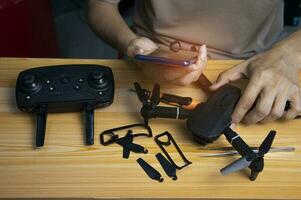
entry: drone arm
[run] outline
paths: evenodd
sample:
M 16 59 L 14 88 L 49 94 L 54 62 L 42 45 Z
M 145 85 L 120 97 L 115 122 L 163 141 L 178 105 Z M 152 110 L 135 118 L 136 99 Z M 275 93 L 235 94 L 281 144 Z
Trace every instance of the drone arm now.
M 161 101 L 168 104 L 175 104 L 179 106 L 184 105 L 188 105 L 192 103 L 192 98 L 190 97 L 183 97 L 171 94 L 164 93 L 162 94 L 161 95 Z
M 250 155 L 250 156 L 254 154 L 254 153 L 251 149 L 238 134 L 229 127 L 227 127 L 223 132 L 225 136 L 229 143 L 233 146 L 235 150 L 237 150 L 239 154 L 243 156 Z
M 141 113 L 144 118 L 144 119 L 157 118 L 162 118 L 181 119 L 186 119 L 190 113 L 190 111 L 177 107 L 167 107 L 159 106 L 150 110 L 148 109 L 143 109 L 142 108 Z
M 155 117 L 165 118 L 180 119 L 186 119 L 190 113 L 190 111 L 177 107 L 168 107 L 158 106 L 155 110 Z

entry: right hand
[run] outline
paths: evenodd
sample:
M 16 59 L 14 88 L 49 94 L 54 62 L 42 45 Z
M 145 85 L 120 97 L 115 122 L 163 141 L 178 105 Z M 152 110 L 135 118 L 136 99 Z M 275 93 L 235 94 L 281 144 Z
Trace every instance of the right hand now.
M 178 85 L 188 85 L 198 80 L 200 76 L 205 68 L 207 64 L 207 49 L 205 45 L 204 45 L 199 48 L 199 50 L 196 63 L 184 68 L 185 67 L 178 67 L 156 64 L 150 63 L 136 62 L 141 69 L 147 77 L 151 78 L 154 82 L 159 83 L 168 83 Z M 148 55 L 150 54 L 158 56 L 164 56 L 164 53 L 160 51 L 155 43 L 149 39 L 145 37 L 139 37 L 131 41 L 127 49 L 127 53 L 129 57 L 133 57 L 137 54 Z

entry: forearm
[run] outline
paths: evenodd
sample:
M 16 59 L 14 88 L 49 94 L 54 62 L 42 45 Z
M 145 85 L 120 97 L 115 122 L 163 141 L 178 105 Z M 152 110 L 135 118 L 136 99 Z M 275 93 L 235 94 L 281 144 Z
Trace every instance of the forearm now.
M 125 22 L 121 16 L 118 10 L 117 4 L 113 4 L 96 0 L 89 0 L 88 4 L 87 15 L 88 21 L 90 25 L 96 34 L 103 40 L 115 48 L 123 53 L 126 53 L 127 47 L 131 40 L 137 37 L 131 30 Z

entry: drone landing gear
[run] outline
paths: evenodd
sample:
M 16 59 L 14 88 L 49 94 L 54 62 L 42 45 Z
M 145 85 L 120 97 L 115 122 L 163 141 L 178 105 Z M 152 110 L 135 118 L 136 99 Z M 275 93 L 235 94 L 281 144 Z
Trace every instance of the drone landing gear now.
M 37 109 L 37 120 L 36 137 L 36 147 L 39 147 L 44 146 L 45 133 L 46 129 L 47 117 L 47 105 L 40 105 Z
M 37 120 L 36 139 L 36 147 L 40 147 L 44 146 L 45 134 L 46 130 L 47 118 L 48 105 L 40 105 L 37 109 Z M 86 144 L 89 145 L 93 145 L 94 143 L 94 107 L 92 103 L 88 103 L 84 104 L 85 119 L 86 135 Z
M 89 145 L 93 145 L 94 143 L 94 108 L 92 104 L 87 103 L 84 105 L 85 119 L 86 137 L 86 144 Z

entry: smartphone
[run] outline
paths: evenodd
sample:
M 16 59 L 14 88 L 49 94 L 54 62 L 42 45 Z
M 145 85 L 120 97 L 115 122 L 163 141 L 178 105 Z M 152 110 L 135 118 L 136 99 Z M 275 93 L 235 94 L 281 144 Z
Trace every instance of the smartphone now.
M 190 65 L 195 63 L 197 59 L 197 57 L 193 57 L 193 58 L 189 60 L 185 60 L 169 58 L 156 56 L 144 55 L 138 54 L 134 57 L 137 61 L 146 62 L 155 63 L 160 64 L 174 66 L 186 67 L 190 66 Z

